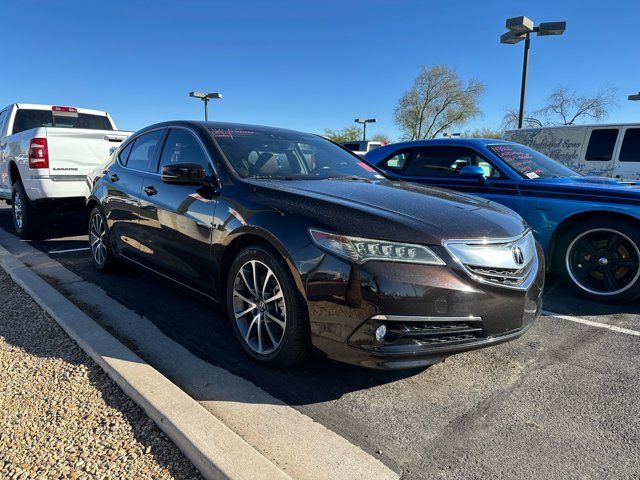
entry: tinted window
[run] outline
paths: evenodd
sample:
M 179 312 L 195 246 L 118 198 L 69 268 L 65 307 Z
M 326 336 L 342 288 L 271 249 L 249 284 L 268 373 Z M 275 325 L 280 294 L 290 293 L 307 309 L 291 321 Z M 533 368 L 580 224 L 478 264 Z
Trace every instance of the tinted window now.
M 126 165 L 127 163 L 128 157 L 134 142 L 130 142 L 118 155 L 121 164 Z
M 106 116 L 80 113 L 78 114 L 70 113 L 72 114 L 54 114 L 54 126 L 62 128 L 76 128 L 100 130 L 113 130 L 112 126 L 109 120 Z
M 361 145 L 358 143 L 347 143 L 343 144 L 344 147 L 352 151 L 360 151 L 360 149 Z
M 19 109 L 16 113 L 12 132 L 13 134 L 39 127 L 53 127 L 53 115 L 51 111 L 41 110 Z
M 612 159 L 613 153 L 619 130 L 617 129 L 598 129 L 592 131 L 586 154 L 585 159 L 591 161 L 608 161 Z
M 402 170 L 405 164 L 408 154 L 405 152 L 395 154 L 393 157 L 392 157 L 383 162 L 382 166 L 383 168 L 398 172 Z
M 194 163 L 202 165 L 206 170 L 209 175 L 212 172 L 206 155 L 196 138 L 189 131 L 182 129 L 171 129 L 163 148 L 158 171 L 162 171 L 162 166 L 179 163 Z
M 620 153 L 619 160 L 622 162 L 640 162 L 640 128 L 628 128 L 625 133 Z
M 405 175 L 414 176 L 433 176 L 440 177 L 444 176 L 453 177 L 459 176 L 461 170 L 467 166 L 480 166 L 483 170 L 487 178 L 501 178 L 501 173 L 486 161 L 470 150 L 459 148 L 422 148 L 408 152 L 407 165 L 405 169 Z
M 158 130 L 139 136 L 135 141 L 129 155 L 126 165 L 129 168 L 144 171 L 155 171 L 155 160 L 158 147 L 164 133 L 164 130 Z
M 320 136 L 277 129 L 231 127 L 233 128 L 216 128 L 211 130 L 213 136 L 233 168 L 242 177 L 259 177 L 297 179 L 318 179 L 337 178 L 347 180 L 362 178 L 372 179 L 383 178 L 375 169 L 356 156 Z

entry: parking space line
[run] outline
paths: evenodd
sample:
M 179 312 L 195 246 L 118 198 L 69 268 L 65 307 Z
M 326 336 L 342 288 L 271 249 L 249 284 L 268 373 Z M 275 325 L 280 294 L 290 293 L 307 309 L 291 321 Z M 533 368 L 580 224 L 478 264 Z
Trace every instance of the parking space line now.
M 59 254 L 77 252 L 90 250 L 90 248 L 88 247 L 83 247 L 79 248 L 68 249 L 58 250 L 52 250 L 46 253 L 53 254 Z
M 640 331 L 635 330 L 602 323 L 584 319 L 577 317 L 566 315 L 559 314 L 551 311 L 543 310 L 542 313 L 547 316 L 558 318 L 599 328 L 607 329 L 616 332 L 640 337 Z

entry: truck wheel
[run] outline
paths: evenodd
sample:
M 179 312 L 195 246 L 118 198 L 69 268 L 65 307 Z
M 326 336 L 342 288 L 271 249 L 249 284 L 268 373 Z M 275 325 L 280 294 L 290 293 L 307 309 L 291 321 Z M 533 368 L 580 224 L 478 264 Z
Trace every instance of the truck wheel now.
M 290 273 L 280 258 L 267 249 L 260 246 L 253 246 L 244 250 L 237 256 L 230 269 L 227 284 L 227 307 L 231 323 L 238 339 L 248 356 L 255 361 L 264 365 L 274 367 L 285 367 L 299 363 L 307 358 L 308 318 Z
M 562 255 L 558 259 L 561 273 L 566 283 L 576 292 L 582 296 L 601 302 L 614 303 L 630 301 L 640 297 L 640 227 L 629 222 L 614 218 L 587 220 L 570 228 L 562 238 L 559 251 Z
M 104 273 L 111 271 L 115 263 L 115 259 L 111 244 L 109 233 L 106 220 L 100 208 L 97 205 L 92 211 L 89 218 L 89 224 L 88 228 L 89 242 L 93 264 L 96 269 Z
M 35 209 L 31 204 L 26 194 L 21 181 L 17 181 L 13 186 L 12 191 L 12 216 L 15 230 L 20 237 L 24 239 L 33 239 L 37 234 L 41 212 Z

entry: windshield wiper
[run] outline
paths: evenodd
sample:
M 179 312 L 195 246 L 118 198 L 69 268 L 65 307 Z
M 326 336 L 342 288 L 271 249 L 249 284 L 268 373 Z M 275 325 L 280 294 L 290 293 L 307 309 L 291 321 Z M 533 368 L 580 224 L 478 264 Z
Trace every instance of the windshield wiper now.
M 322 178 L 322 180 L 338 180 L 357 181 L 371 181 L 372 179 L 367 178 L 363 177 L 353 176 L 333 176 L 335 177 L 330 177 Z
M 284 176 L 264 175 L 252 175 L 245 178 L 254 179 L 261 179 L 280 180 L 293 180 L 293 178 L 288 176 Z

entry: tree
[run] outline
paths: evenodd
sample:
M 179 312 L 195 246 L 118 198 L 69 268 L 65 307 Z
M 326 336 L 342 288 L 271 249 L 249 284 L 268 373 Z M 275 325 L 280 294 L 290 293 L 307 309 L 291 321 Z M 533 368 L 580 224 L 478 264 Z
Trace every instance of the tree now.
M 392 143 L 392 141 L 390 137 L 382 133 L 377 133 L 372 136 L 370 140 L 373 141 L 380 142 L 383 144 L 387 144 Z
M 485 89 L 484 85 L 476 79 L 471 79 L 465 84 L 454 69 L 450 69 L 443 65 L 427 67 L 423 65 L 412 87 L 404 93 L 397 103 L 394 114 L 395 122 L 403 133 L 403 139 L 411 140 L 433 138 L 449 129 L 463 124 L 480 114 L 478 101 Z
M 339 130 L 327 129 L 324 130 L 324 136 L 330 140 L 337 143 L 353 141 L 357 141 L 361 140 L 362 136 L 362 129 L 357 126 L 348 126 Z
M 504 131 L 501 129 L 495 129 L 487 127 L 480 128 L 463 132 L 461 136 L 467 138 L 479 138 L 498 139 L 502 137 Z
M 565 87 L 559 87 L 551 92 L 545 106 L 532 112 L 532 114 L 523 118 L 523 127 L 539 127 L 553 125 L 572 125 L 585 122 L 598 123 L 607 118 L 611 109 L 617 106 L 616 98 L 617 90 L 611 87 L 602 88 L 592 95 L 581 95 L 576 92 Z M 517 126 L 518 110 L 514 109 L 507 112 L 503 121 L 505 128 L 513 128 Z

